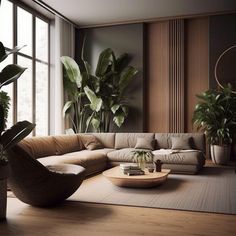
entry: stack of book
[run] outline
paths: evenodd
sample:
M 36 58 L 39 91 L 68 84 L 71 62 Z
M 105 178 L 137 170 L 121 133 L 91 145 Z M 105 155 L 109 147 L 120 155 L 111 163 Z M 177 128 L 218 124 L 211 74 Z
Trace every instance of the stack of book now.
M 120 168 L 123 174 L 130 175 L 128 176 L 133 175 L 144 175 L 145 173 L 138 165 L 134 163 L 135 164 L 130 163 L 132 164 L 128 163 L 123 163 L 125 164 L 120 164 Z

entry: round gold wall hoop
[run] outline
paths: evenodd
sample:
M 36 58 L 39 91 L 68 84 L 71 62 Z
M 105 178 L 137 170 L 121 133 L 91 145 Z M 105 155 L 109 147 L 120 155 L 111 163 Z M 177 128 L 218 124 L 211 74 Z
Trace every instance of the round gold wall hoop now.
M 217 68 L 219 63 L 225 54 L 226 54 L 231 50 L 234 48 L 236 48 L 236 45 L 232 45 L 234 46 L 231 46 L 222 52 L 218 58 L 215 65 L 214 70 L 214 75 L 218 85 L 222 88 L 223 88 L 223 84 L 222 86 L 221 83 L 219 81 L 217 74 Z M 234 93 L 236 93 L 236 91 L 231 91 Z

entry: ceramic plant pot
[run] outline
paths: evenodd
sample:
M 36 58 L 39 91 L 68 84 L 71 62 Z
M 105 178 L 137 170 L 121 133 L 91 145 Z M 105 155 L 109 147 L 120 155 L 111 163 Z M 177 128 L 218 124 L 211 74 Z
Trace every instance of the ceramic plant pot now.
M 226 165 L 230 159 L 230 152 L 231 148 L 230 145 L 226 145 L 222 146 L 218 145 L 211 145 L 211 156 L 212 160 L 215 164 Z

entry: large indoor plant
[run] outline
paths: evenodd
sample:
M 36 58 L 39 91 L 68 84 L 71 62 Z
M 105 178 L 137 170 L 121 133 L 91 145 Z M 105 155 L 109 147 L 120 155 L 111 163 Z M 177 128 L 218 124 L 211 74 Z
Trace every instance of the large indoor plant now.
M 83 63 L 81 72 L 79 67 L 73 59 L 69 57 L 62 57 L 61 60 L 64 66 L 64 86 L 70 100 L 66 102 L 63 110 L 64 114 L 70 114 L 71 110 L 73 110 L 73 116 L 71 118 L 74 129 L 78 132 L 87 132 L 91 125 L 97 132 L 107 132 L 111 131 L 111 124 L 112 122 L 119 127 L 123 124 L 128 114 L 128 102 L 127 97 L 125 94 L 125 90 L 138 71 L 135 67 L 129 66 L 130 58 L 126 53 L 121 55 L 117 58 L 114 52 L 109 47 L 100 53 L 95 73 L 93 76 L 88 62 L 83 59 L 83 51 L 81 58 Z
M 231 86 L 229 85 L 223 88 L 213 89 L 209 90 L 197 96 L 200 100 L 200 101 L 196 106 L 193 117 L 193 121 L 198 129 L 202 129 L 205 133 L 208 140 L 211 146 L 211 156 L 213 161 L 217 164 L 227 164 L 230 157 L 230 150 L 233 137 L 236 131 L 236 94 L 232 93 Z
M 27 121 L 18 122 L 9 129 L 6 129 L 6 124 L 9 106 L 10 99 L 6 92 L 2 91 L 2 87 L 11 83 L 17 80 L 26 69 L 14 64 L 6 66 L 0 73 L 0 219 L 4 219 L 6 216 L 6 198 L 7 182 L 7 178 L 9 174 L 9 169 L 8 162 L 7 158 L 5 154 L 6 150 L 13 146 L 29 134 L 33 129 L 35 125 Z M 9 54 L 14 53 L 21 49 L 16 47 L 12 50 L 6 52 L 6 51 L 2 43 L 0 41 L 0 62 L 5 60 Z

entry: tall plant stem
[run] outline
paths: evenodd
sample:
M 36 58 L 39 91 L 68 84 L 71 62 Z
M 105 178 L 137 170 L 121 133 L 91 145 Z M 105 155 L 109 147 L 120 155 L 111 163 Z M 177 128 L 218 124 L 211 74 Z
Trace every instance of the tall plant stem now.
M 70 122 L 71 120 L 72 126 L 73 126 L 76 133 L 78 133 L 78 131 L 76 125 L 71 116 L 69 116 Z
M 74 105 L 75 117 L 75 121 L 77 129 L 77 132 L 81 132 L 79 129 L 79 114 L 78 105 L 78 101 L 76 101 Z
M 93 116 L 94 118 L 95 112 L 94 110 L 91 116 L 90 116 L 88 124 L 87 123 L 85 133 L 89 132 L 88 131 L 88 129 L 91 123 Z

